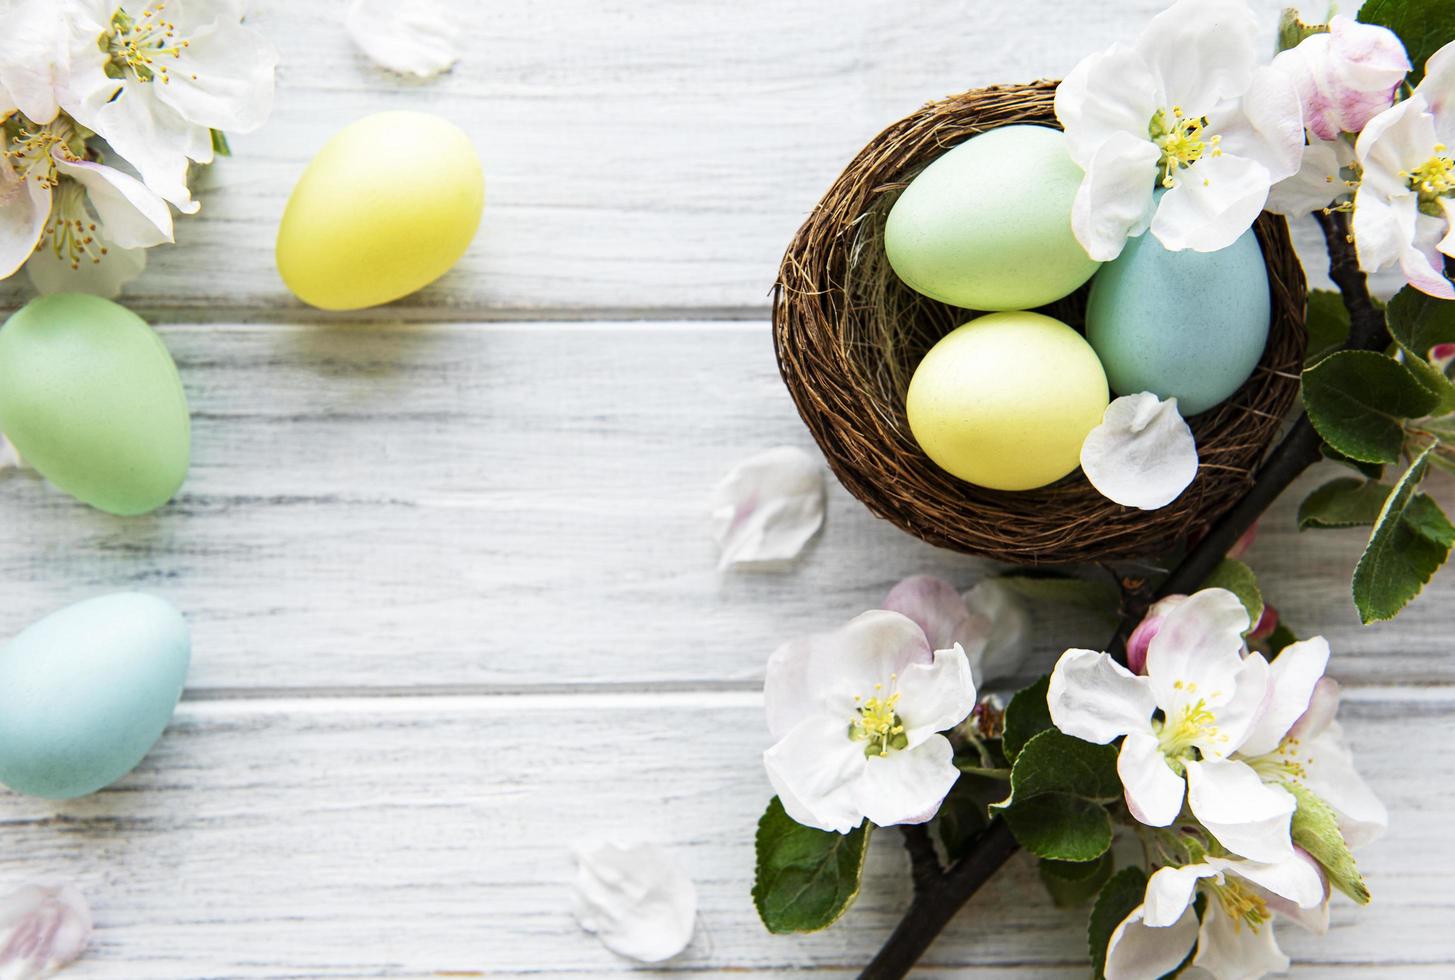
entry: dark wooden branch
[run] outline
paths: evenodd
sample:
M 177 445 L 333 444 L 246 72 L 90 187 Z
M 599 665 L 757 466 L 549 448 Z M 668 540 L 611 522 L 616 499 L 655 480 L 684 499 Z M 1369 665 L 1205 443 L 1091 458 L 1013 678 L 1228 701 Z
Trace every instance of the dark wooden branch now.
M 900 826 L 905 846 L 911 861 L 911 874 L 916 894 L 922 893 L 942 876 L 943 869 L 933 843 L 930 838 L 926 823 Z

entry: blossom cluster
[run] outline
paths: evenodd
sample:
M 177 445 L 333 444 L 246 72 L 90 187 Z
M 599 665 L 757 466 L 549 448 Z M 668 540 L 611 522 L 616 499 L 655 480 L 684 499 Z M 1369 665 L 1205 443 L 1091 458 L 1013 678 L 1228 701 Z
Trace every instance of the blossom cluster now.
M 1338 16 L 1266 64 L 1261 63 L 1258 20 L 1243 0 L 1180 0 L 1156 16 L 1132 44 L 1118 43 L 1080 62 L 1058 87 L 1054 104 L 1073 157 L 1085 173 L 1073 207 L 1073 230 L 1093 259 L 1115 259 L 1128 239 L 1149 231 L 1169 250 L 1215 251 L 1233 244 L 1265 208 L 1298 217 L 1326 209 L 1350 212 L 1357 255 L 1366 273 L 1396 267 L 1409 284 L 1434 297 L 1455 299 L 1455 285 L 1445 271 L 1445 259 L 1455 253 L 1455 43 L 1429 56 L 1418 86 L 1406 83 L 1412 65 L 1398 36 L 1385 28 Z
M 191 164 L 207 164 L 227 148 L 223 131 L 246 133 L 262 125 L 271 110 L 277 53 L 261 35 L 245 26 L 239 0 L 0 0 L 0 180 L 0 280 L 24 268 L 39 291 L 84 291 L 113 295 L 144 268 L 146 248 L 174 240 L 172 208 L 189 215 L 200 208 L 187 186 Z

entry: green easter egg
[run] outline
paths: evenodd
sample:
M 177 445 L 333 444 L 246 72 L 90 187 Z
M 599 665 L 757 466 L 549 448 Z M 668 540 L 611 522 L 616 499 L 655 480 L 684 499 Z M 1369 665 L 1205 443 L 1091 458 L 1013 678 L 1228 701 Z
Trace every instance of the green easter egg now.
M 170 500 L 185 479 L 190 457 L 190 422 L 186 399 L 175 364 L 160 338 L 142 319 L 116 303 L 90 295 L 58 294 L 37 298 L 12 315 L 0 329 L 0 428 L 26 460 L 52 484 L 98 509 L 117 515 L 137 515 L 152 511 Z
M 993 129 L 969 139 L 940 156 L 912 180 L 891 209 L 884 232 L 884 246 L 891 266 L 904 284 L 929 297 L 954 306 L 978 310 L 997 311 L 1034 308 L 1066 296 L 1086 282 L 1099 267 L 1076 240 L 1071 229 L 1072 204 L 1084 173 L 1069 156 L 1062 131 L 1034 125 L 1013 125 Z

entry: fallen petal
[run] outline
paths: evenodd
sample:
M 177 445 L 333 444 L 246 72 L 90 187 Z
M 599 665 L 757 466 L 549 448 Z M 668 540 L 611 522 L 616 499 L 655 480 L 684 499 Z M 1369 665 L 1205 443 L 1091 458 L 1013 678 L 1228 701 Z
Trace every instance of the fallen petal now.
M 440 7 L 431 0 L 414 0 L 404 3 L 381 0 L 354 0 L 346 15 L 345 25 L 351 37 L 370 59 L 383 68 L 399 73 L 429 78 L 448 70 L 458 61 L 457 30 L 444 15 Z
M 12 470 L 28 468 L 27 464 L 14 446 L 4 435 L 0 432 L 0 473 Z
M 760 453 L 735 466 L 713 490 L 710 524 L 721 551 L 719 567 L 782 562 L 794 558 L 821 527 L 824 514 L 824 478 L 821 464 L 797 447 L 781 446 Z
M 1148 391 L 1115 399 L 1107 408 L 1102 423 L 1088 434 L 1081 450 L 1081 465 L 1088 479 L 1098 491 L 1116 503 L 1145 510 L 1159 509 L 1175 500 L 1196 477 L 1198 459 L 1194 437 L 1178 411 L 1175 397 L 1163 400 Z
M 578 872 L 573 885 L 573 913 L 584 930 L 595 934 L 608 949 L 622 956 L 643 962 L 660 962 L 679 954 L 692 939 L 697 911 L 697 896 L 694 884 L 678 863 L 661 847 L 643 842 L 623 847 L 607 843 L 577 849 Z
M 51 886 L 29 885 L 0 898 L 0 977 L 4 980 L 34 980 L 54 974 L 79 958 L 87 946 L 92 929 L 90 910 L 83 896 L 71 885 Z

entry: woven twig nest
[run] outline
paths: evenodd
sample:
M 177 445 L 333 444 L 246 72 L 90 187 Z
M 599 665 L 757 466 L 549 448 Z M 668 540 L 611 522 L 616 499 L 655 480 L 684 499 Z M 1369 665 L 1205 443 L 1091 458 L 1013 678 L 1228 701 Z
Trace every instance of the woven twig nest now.
M 1125 508 L 1101 496 L 1079 471 L 1045 488 L 1012 493 L 985 489 L 958 480 L 936 466 L 917 446 L 905 418 L 905 394 L 914 369 L 933 343 L 976 314 L 923 297 L 898 281 L 885 256 L 881 237 L 889 210 L 909 180 L 941 154 L 979 132 L 1009 124 L 1057 125 L 1053 111 L 1054 81 L 974 90 L 931 104 L 884 130 L 849 164 L 793 239 L 784 257 L 775 290 L 774 335 L 780 370 L 801 415 L 844 486 L 875 513 L 934 545 L 1017 563 L 1055 563 L 1148 557 L 1201 533 L 1243 494 L 1296 396 L 1304 345 L 1305 280 L 1282 217 L 1264 213 L 1254 227 L 1269 271 L 1272 313 L 1269 341 L 1256 372 L 1231 399 L 1190 420 L 1202 462 L 1195 480 L 1175 502 L 1155 512 Z M 1041 311 L 1082 328 L 1087 287 Z

